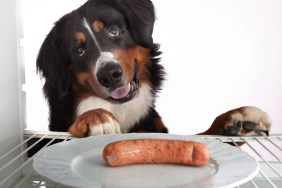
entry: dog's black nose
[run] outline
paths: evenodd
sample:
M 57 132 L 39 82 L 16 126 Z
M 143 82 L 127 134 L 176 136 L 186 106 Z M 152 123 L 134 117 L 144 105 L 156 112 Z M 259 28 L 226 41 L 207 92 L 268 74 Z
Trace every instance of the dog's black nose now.
M 122 77 L 122 70 L 119 64 L 110 62 L 106 62 L 104 66 L 99 69 L 97 73 L 97 78 L 101 85 L 108 88 L 120 86 L 118 85 L 121 83 Z

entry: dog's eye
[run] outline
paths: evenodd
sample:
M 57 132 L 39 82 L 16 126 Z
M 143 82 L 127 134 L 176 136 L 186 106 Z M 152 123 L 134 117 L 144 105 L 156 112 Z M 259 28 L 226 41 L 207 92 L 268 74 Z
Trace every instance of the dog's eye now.
M 112 38 L 115 38 L 120 36 L 122 31 L 121 30 L 118 26 L 111 26 L 108 30 L 108 36 Z
M 80 57 L 84 55 L 85 54 L 85 50 L 82 48 L 77 48 L 76 52 L 79 57 L 80 55 Z

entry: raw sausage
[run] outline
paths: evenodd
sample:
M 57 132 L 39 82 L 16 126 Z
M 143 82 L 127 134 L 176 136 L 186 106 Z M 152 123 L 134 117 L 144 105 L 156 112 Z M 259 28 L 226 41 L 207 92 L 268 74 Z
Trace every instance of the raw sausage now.
M 209 151 L 208 147 L 204 144 L 198 142 L 192 141 L 175 140 L 159 139 L 136 139 L 134 140 L 127 140 L 114 142 L 106 145 L 103 151 L 103 157 L 109 166 L 122 166 L 132 164 L 157 163 L 179 164 L 195 166 L 199 166 L 203 165 L 207 163 L 209 159 Z
M 104 147 L 103 153 L 103 157 L 107 164 L 114 167 L 118 166 L 122 166 L 132 164 L 146 164 L 150 163 L 157 164 L 178 164 L 195 166 L 199 166 L 204 165 L 208 162 L 210 155 L 208 147 L 204 144 L 199 142 L 191 141 L 176 140 L 160 139 L 135 139 L 133 140 L 127 140 L 114 142 L 109 144 Z

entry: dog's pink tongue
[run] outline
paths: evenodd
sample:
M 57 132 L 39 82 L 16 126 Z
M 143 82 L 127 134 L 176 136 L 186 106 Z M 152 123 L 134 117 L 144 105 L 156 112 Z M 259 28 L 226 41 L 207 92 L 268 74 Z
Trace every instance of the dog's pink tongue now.
M 123 98 L 129 93 L 130 89 L 130 84 L 127 84 L 129 85 L 119 88 L 118 88 L 111 93 L 111 97 L 115 99 L 119 99 Z

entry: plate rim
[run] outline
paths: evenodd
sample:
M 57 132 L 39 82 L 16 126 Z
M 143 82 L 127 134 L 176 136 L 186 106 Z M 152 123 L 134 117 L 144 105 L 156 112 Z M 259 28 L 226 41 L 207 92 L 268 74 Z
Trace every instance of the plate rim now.
M 56 176 L 52 176 L 52 173 L 46 173 L 42 168 L 44 169 L 44 163 L 47 159 L 41 156 L 43 156 L 51 150 L 61 149 L 61 147 L 76 144 L 86 143 L 92 140 L 100 142 L 102 139 L 104 143 L 97 149 L 101 149 L 108 143 L 120 140 L 136 139 L 147 138 L 174 139 L 185 140 L 192 140 L 204 143 L 209 147 L 211 153 L 211 157 L 218 162 L 218 158 L 213 156 L 215 151 L 212 147 L 212 145 L 220 145 L 231 150 L 235 150 L 246 157 L 252 162 L 254 163 L 255 167 L 247 176 L 247 178 L 245 174 L 244 178 L 240 179 L 225 185 L 221 185 L 217 181 L 213 187 L 224 188 L 228 188 L 235 187 L 242 184 L 247 182 L 257 175 L 259 171 L 259 163 L 251 156 L 246 152 L 238 148 L 225 143 L 223 143 L 218 140 L 214 140 L 202 138 L 197 136 L 189 135 L 172 134 L 162 133 L 128 133 L 124 134 L 113 134 L 85 137 L 86 138 L 73 139 L 66 142 L 61 142 L 47 147 L 41 150 L 34 156 L 32 165 L 34 170 L 39 174 L 44 177 L 52 181 L 68 186 L 76 186 L 77 182 L 81 180 L 82 177 L 77 177 L 78 175 L 74 172 L 68 172 L 67 176 L 74 176 L 67 179 L 70 180 L 70 178 L 72 182 L 67 182 L 61 179 Z M 102 184 L 98 183 L 91 182 L 91 183 L 84 182 L 82 186 L 80 182 L 79 187 L 88 187 L 99 186 Z M 218 173 L 223 171 L 219 169 L 223 166 L 219 164 Z M 76 158 L 79 154 L 80 155 L 84 153 L 76 153 L 78 154 L 72 158 Z M 220 174 L 216 173 L 213 177 L 216 178 Z M 69 168 L 71 169 L 71 160 L 69 164 Z M 54 171 L 58 172 L 58 169 L 54 169 Z M 66 160 L 61 160 L 65 162 Z

